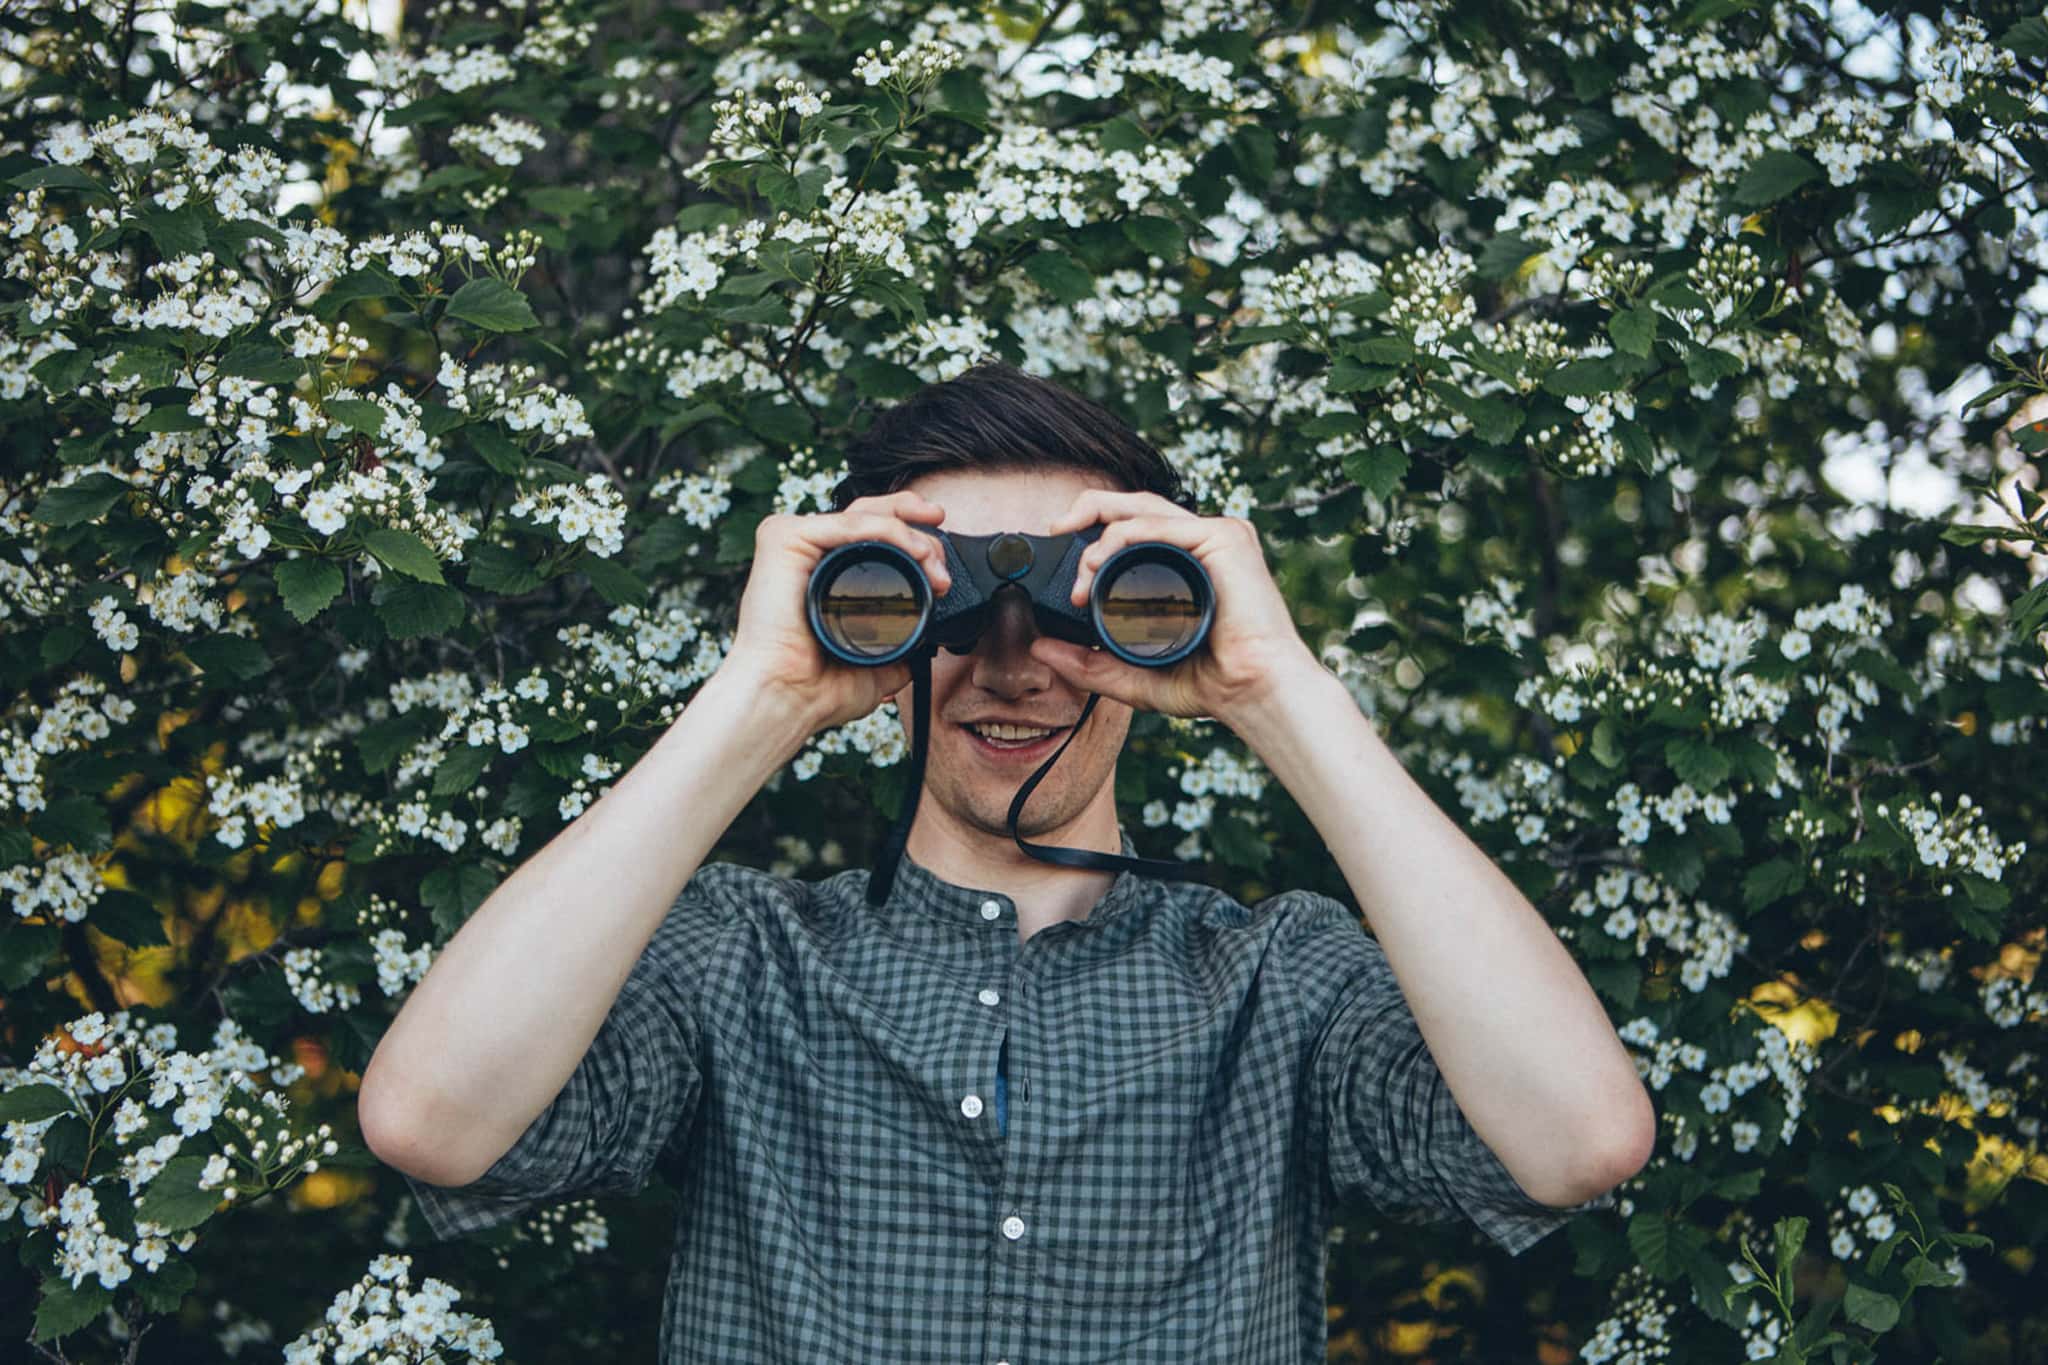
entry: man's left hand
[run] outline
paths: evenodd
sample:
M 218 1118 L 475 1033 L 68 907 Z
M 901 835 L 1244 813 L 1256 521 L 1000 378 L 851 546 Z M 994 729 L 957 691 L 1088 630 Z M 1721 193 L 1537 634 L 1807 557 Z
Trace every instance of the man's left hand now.
M 1233 716 L 1271 701 L 1283 679 L 1302 670 L 1324 671 L 1298 634 L 1286 603 L 1266 565 L 1256 527 L 1244 517 L 1200 517 L 1156 493 L 1088 489 L 1048 529 L 1047 534 L 1066 534 L 1102 521 L 1106 529 L 1081 557 L 1070 602 L 1077 607 L 1086 605 L 1098 569 L 1124 545 L 1161 541 L 1189 552 L 1208 572 L 1215 594 L 1215 610 L 1206 643 L 1180 662 L 1162 669 L 1130 665 L 1110 653 L 1043 636 L 1032 641 L 1031 652 L 1073 686 L 1143 709 L 1180 717 L 1213 717 L 1233 725 Z

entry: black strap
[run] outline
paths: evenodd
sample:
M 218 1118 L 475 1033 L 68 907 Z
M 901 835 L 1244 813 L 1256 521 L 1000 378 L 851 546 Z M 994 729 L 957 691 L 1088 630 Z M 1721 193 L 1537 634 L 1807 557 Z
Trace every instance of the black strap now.
M 1072 867 L 1111 871 L 1129 870 L 1140 875 L 1172 880 L 1195 881 L 1205 878 L 1206 868 L 1179 862 L 1036 844 L 1024 840 L 1017 832 L 1017 825 L 1026 801 L 1086 722 L 1100 697 L 1091 693 L 1079 718 L 1055 753 L 1027 780 L 1014 798 L 1008 814 L 1009 833 L 1015 842 L 1028 855 L 1045 862 Z
M 1206 880 L 1209 870 L 1203 865 L 1031 843 L 1017 834 L 1017 824 L 1025 803 L 1091 715 L 1100 694 L 1090 694 L 1081 715 L 1058 749 L 1023 783 L 1008 812 L 1009 833 L 1020 849 L 1033 858 L 1056 865 L 1106 871 L 1125 871 L 1165 880 L 1196 881 Z M 887 900 L 918 805 L 929 744 L 930 651 L 922 651 L 910 658 L 913 688 L 912 749 L 910 783 L 898 815 L 878 854 L 868 883 L 867 900 L 877 906 Z
M 868 884 L 867 898 L 872 905 L 880 906 L 887 898 L 918 806 L 929 741 L 929 704 L 931 651 L 920 651 L 910 658 L 913 686 L 913 706 L 911 770 L 909 786 L 896 819 L 880 850 Z

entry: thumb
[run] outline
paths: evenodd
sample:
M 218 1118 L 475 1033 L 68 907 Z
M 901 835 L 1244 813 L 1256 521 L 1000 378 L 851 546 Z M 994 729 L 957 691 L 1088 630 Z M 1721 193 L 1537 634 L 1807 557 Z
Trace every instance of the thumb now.
M 1078 688 L 1120 701 L 1133 702 L 1133 675 L 1141 672 L 1107 652 L 1091 650 L 1070 642 L 1040 637 L 1031 643 L 1030 650 L 1034 657 L 1051 667 L 1067 681 Z

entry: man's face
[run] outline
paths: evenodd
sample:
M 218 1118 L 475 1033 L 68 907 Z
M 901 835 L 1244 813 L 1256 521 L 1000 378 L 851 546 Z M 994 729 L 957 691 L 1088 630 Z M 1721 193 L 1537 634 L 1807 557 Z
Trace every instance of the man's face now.
M 940 648 L 932 660 L 932 716 L 924 793 L 951 821 L 1007 841 L 1009 808 L 1023 782 L 1065 741 L 1087 698 L 1028 652 L 1037 631 L 1030 603 L 1020 587 L 998 591 L 985 629 L 972 652 L 961 656 Z M 945 510 L 938 529 L 957 534 L 983 535 L 1006 531 L 1043 534 L 1085 488 L 1120 488 L 1110 478 L 1078 469 L 1025 471 L 947 471 L 921 476 L 906 485 Z M 1069 826 L 1096 801 L 1114 804 L 1114 771 L 1133 715 L 1130 706 L 1104 696 L 1026 803 L 1017 832 L 1034 840 Z M 1006 750 L 971 733 L 970 722 L 1007 721 L 1059 731 L 1044 741 Z M 906 686 L 896 697 L 908 736 L 915 688 Z

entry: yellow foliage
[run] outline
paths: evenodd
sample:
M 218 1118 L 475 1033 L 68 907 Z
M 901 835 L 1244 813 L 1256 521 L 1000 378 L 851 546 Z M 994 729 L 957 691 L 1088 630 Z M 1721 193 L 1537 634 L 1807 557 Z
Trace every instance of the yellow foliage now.
M 1395 1356 L 1417 1356 L 1426 1352 L 1436 1338 L 1439 1328 L 1434 1321 L 1425 1320 L 1416 1322 L 1388 1322 L 1381 1332 L 1384 1348 Z
M 289 1202 L 294 1207 L 304 1209 L 328 1209 L 352 1202 L 367 1195 L 374 1185 L 374 1179 L 366 1173 L 323 1168 L 305 1176 L 289 1190 Z
M 1432 1308 L 1442 1310 L 1446 1305 L 1447 1292 L 1454 1288 L 1461 1288 L 1470 1297 L 1476 1299 L 1483 1297 L 1483 1287 L 1477 1277 L 1468 1268 L 1454 1267 L 1443 1271 L 1431 1278 L 1421 1291 L 1423 1297 Z
M 221 939 L 228 945 L 228 961 L 233 962 L 268 947 L 277 937 L 277 928 L 263 903 L 252 899 L 240 899 L 231 903 L 227 910 L 227 923 Z
M 1834 1035 L 1839 1019 L 1838 1012 L 1817 997 L 1804 997 L 1788 975 L 1775 981 L 1760 983 L 1744 1001 L 1751 1009 L 1794 1041 L 1815 1045 Z

